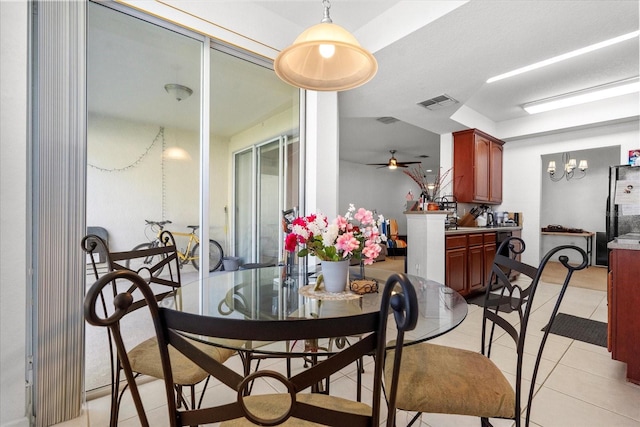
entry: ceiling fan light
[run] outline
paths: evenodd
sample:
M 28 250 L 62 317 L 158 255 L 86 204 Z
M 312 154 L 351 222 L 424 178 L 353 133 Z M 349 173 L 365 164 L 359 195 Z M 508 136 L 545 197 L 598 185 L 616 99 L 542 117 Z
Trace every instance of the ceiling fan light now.
M 332 23 L 328 15 L 329 7 L 325 5 L 325 17 L 322 22 L 307 29 L 298 36 L 292 45 L 282 50 L 276 58 L 274 64 L 275 71 L 279 78 L 289 84 L 305 89 L 319 91 L 340 91 L 354 88 L 363 85 L 374 77 L 378 68 L 377 62 L 374 56 L 360 45 L 354 36 L 340 26 Z

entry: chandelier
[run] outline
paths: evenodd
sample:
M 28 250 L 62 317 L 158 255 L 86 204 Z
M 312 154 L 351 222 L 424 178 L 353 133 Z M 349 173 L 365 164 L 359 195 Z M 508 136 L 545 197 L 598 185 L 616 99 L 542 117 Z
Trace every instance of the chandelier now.
M 566 152 L 562 154 L 562 161 L 563 167 L 562 174 L 556 174 L 556 162 L 552 160 L 548 163 L 547 171 L 551 180 L 555 182 L 559 181 L 564 178 L 568 180 L 575 178 L 580 179 L 586 176 L 586 171 L 588 168 L 588 164 L 587 160 L 580 160 L 578 163 L 575 158 L 571 158 L 570 153 Z

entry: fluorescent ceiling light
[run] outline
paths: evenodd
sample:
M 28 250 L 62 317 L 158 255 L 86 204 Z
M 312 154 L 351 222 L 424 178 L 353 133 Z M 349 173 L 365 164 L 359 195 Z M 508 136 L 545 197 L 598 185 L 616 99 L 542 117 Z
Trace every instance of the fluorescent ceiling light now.
M 534 114 L 580 104 L 636 92 L 640 92 L 640 81 L 638 76 L 633 78 L 624 80 L 600 86 L 563 95 L 529 103 L 523 105 L 523 108 L 530 114 Z
M 636 31 L 631 33 L 626 34 L 601 42 L 579 49 L 545 60 L 490 78 L 485 82 L 490 83 L 530 71 L 568 59 L 602 48 L 615 44 L 616 44 L 629 39 L 636 38 L 640 35 L 640 31 Z

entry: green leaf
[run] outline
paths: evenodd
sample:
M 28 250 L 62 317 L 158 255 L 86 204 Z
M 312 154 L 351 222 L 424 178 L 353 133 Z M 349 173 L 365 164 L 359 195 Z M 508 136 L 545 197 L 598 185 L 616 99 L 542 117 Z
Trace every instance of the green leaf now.
M 335 247 L 334 246 L 330 246 L 325 249 L 325 253 L 330 260 L 337 260 L 337 252 Z

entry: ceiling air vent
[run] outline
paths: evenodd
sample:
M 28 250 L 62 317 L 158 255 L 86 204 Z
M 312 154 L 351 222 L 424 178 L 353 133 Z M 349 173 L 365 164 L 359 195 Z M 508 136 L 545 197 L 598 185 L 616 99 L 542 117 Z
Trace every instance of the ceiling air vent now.
M 418 104 L 430 110 L 435 110 L 444 108 L 458 103 L 458 101 L 445 94 L 438 96 L 419 103 Z
M 384 124 L 390 124 L 399 121 L 397 118 L 393 117 L 380 117 L 376 119 L 376 120 Z

